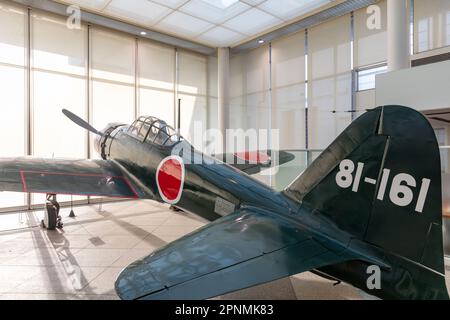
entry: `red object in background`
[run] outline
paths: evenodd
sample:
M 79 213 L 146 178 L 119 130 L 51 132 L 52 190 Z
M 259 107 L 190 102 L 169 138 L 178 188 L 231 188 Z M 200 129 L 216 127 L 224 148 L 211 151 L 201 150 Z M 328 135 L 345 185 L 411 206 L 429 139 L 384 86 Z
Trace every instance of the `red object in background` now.
M 235 156 L 246 161 L 247 162 L 254 164 L 267 164 L 269 163 L 271 159 L 266 152 L 254 151 L 247 151 L 243 152 L 238 152 L 234 153 Z

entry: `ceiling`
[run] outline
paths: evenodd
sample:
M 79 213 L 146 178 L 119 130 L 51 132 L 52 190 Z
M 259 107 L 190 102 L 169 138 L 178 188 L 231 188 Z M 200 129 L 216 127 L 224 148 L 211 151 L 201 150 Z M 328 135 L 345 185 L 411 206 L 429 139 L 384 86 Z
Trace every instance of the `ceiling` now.
M 215 47 L 233 46 L 253 38 L 277 27 L 293 21 L 321 7 L 331 3 L 335 0 L 58 0 L 57 2 L 78 5 L 83 9 L 109 17 L 116 18 L 125 22 L 141 26 L 192 41 Z

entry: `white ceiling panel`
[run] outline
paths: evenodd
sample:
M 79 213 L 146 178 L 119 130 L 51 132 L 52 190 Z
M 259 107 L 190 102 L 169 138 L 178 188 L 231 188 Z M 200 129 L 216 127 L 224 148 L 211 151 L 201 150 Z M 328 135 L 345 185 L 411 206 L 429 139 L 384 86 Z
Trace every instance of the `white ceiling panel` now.
M 153 2 L 163 5 L 164 5 L 173 9 L 177 9 L 178 8 L 185 3 L 189 1 L 187 0 L 151 0 Z M 150 1 L 150 0 L 141 0 L 144 1 Z
M 252 6 L 255 6 L 260 4 L 266 1 L 267 0 L 242 0 L 240 1 L 248 4 Z
M 299 18 L 317 8 L 328 4 L 334 0 L 56 0 L 56 2 L 79 5 L 82 9 L 91 10 L 112 18 L 117 18 L 128 23 L 138 25 L 211 46 L 232 46 L 250 39 L 258 34 L 262 34 L 295 18 Z
M 191 0 L 180 8 L 179 10 L 186 13 L 203 19 L 213 23 L 219 24 L 245 11 L 246 10 L 250 9 L 250 6 L 241 2 L 237 0 Z
M 98 10 L 100 10 L 104 8 L 105 6 L 109 1 L 110 0 L 64 0 L 63 2 L 77 5 L 83 8 Z
M 284 20 L 289 20 L 298 16 L 305 14 L 322 6 L 331 2 L 331 0 L 282 0 L 284 1 L 276 0 L 268 0 L 257 6 L 260 8 Z
M 163 31 L 167 31 L 171 33 L 178 34 L 186 37 L 195 37 L 201 33 L 213 27 L 215 25 L 208 22 L 177 11 L 175 11 L 169 15 L 159 22 L 155 27 Z
M 105 9 L 104 12 L 117 16 L 123 19 L 128 19 L 130 18 L 140 24 L 147 25 L 151 25 L 159 21 L 159 20 L 173 11 L 167 7 L 148 1 L 136 0 L 112 0 L 109 4 Z
M 271 15 L 256 8 L 253 8 L 225 22 L 223 25 L 233 30 L 238 31 L 248 35 L 253 35 L 259 33 L 272 27 L 283 22 L 282 20 Z
M 231 43 L 235 43 L 245 39 L 246 36 L 222 27 L 218 26 L 200 35 L 196 40 L 198 40 L 209 45 L 220 47 L 227 46 Z

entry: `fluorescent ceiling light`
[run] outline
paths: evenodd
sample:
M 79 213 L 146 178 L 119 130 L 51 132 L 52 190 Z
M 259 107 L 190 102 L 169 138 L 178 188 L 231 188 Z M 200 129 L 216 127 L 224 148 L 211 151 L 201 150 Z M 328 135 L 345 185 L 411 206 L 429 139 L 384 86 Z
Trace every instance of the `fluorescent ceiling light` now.
M 140 35 L 144 36 L 148 34 L 146 33 L 148 32 L 142 31 L 141 30 Z
M 221 0 L 191 0 L 180 8 L 180 11 L 187 13 L 193 16 L 198 17 L 213 23 L 219 24 L 226 20 L 231 18 L 241 13 L 250 8 L 250 6 L 235 0 L 225 0 L 229 2 L 224 3 L 223 5 Z
M 214 26 L 213 24 L 207 22 L 183 13 L 175 11 L 173 13 L 166 17 L 155 26 L 162 31 L 166 31 L 181 35 L 190 37 L 198 35 Z
M 269 14 L 255 8 L 253 8 L 225 22 L 223 25 L 233 30 L 249 35 L 253 35 L 259 33 L 272 27 L 283 22 L 283 21 Z
M 146 25 L 151 25 L 155 23 L 165 16 L 169 14 L 172 10 L 168 8 L 152 2 L 145 0 L 129 0 L 125 1 L 121 0 L 112 0 L 103 12 L 110 13 L 119 17 L 127 19 L 131 19 L 135 22 Z

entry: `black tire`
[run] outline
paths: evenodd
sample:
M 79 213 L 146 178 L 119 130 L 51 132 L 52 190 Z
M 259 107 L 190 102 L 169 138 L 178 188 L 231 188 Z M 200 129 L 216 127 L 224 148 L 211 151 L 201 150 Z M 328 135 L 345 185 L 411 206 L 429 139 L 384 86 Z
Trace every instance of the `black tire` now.
M 54 230 L 56 229 L 58 213 L 57 212 L 57 208 L 52 204 L 47 204 L 46 207 L 46 209 L 44 213 L 44 219 L 43 221 L 44 227 L 48 229 L 49 230 Z

